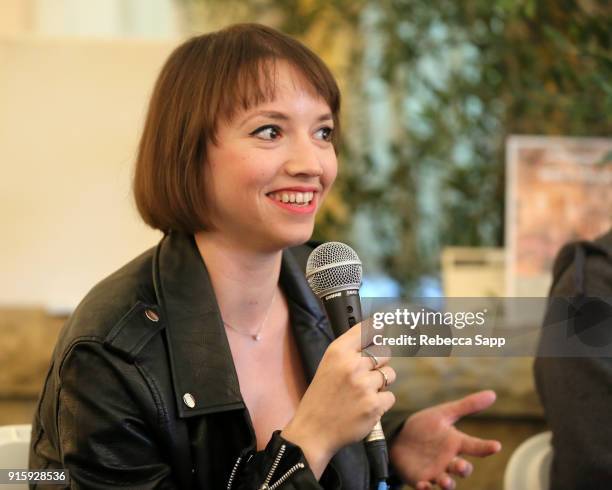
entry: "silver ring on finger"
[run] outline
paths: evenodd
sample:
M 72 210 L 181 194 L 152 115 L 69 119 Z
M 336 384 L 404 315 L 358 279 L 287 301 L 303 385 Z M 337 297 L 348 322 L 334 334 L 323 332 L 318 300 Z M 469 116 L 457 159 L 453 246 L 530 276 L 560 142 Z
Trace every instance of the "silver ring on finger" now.
M 380 368 L 373 368 L 377 371 L 382 375 L 383 379 L 383 384 L 379 390 L 380 391 L 384 390 L 388 385 L 389 383 L 388 377 L 384 371 Z
M 380 362 L 377 357 L 365 348 L 361 351 L 364 353 L 369 357 L 370 357 L 373 363 L 373 369 L 376 369 Z

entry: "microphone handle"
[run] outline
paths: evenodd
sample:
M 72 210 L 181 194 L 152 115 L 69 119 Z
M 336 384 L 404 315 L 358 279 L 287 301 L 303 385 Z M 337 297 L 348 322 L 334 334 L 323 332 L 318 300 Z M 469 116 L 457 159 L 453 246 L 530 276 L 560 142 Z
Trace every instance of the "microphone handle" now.
M 331 324 L 333 330 L 336 336 L 340 336 L 353 326 L 362 321 L 362 312 L 359 291 L 355 289 L 350 289 L 332 293 L 326 295 L 321 298 Z M 376 481 L 385 480 L 389 477 L 389 461 L 387 445 L 380 421 L 378 421 L 365 440 L 366 448 L 373 475 Z

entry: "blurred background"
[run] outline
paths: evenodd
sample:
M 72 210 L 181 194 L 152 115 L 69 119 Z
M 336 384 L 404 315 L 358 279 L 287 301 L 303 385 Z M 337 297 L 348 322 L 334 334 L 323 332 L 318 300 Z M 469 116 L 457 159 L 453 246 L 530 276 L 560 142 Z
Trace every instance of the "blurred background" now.
M 355 0 L 0 0 L 0 225 L 4 236 L 0 271 L 0 425 L 30 422 L 58 331 L 79 300 L 98 281 L 161 238 L 139 221 L 130 193 L 132 168 L 149 96 L 158 71 L 171 50 L 188 36 L 215 30 L 235 22 L 262 22 L 299 38 L 327 62 L 341 85 L 343 96 L 343 141 L 339 179 L 318 220 L 316 239 L 345 241 L 357 249 L 367 271 L 362 295 L 390 297 L 547 296 L 553 258 L 563 242 L 578 238 L 592 239 L 612 227 L 612 6 L 604 0 L 433 0 L 375 1 Z M 400 405 L 414 410 L 485 388 L 496 389 L 499 401 L 483 415 L 460 422 L 460 427 L 480 436 L 497 438 L 505 445 L 502 453 L 477 464 L 474 476 L 457 488 L 501 489 L 504 468 L 511 452 L 523 439 L 546 429 L 531 377 L 532 358 L 421 358 L 394 360 L 401 379 L 394 388 Z

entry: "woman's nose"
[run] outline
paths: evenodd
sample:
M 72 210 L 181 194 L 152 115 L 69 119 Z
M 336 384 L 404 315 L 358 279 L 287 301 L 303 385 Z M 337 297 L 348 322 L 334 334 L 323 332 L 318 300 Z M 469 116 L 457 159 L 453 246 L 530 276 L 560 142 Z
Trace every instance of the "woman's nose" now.
M 316 145 L 316 143 L 309 141 L 301 141 L 296 144 L 292 151 L 291 157 L 287 161 L 285 167 L 288 174 L 292 176 L 298 176 L 300 175 L 317 177 L 323 175 L 322 154 L 323 150 Z

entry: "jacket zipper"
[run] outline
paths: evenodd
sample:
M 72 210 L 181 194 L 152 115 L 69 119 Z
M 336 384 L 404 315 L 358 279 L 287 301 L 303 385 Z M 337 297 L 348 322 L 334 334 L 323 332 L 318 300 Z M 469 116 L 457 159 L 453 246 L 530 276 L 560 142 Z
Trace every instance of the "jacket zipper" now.
M 274 473 L 275 473 L 277 467 L 286 449 L 286 444 L 282 444 L 277 454 L 270 470 L 260 490 L 265 490 L 268 486 Z
M 233 481 L 234 479 L 240 463 L 242 459 L 242 456 L 239 456 L 236 461 L 231 472 L 227 485 L 226 490 L 231 490 L 232 484 L 233 486 Z
M 282 444 L 274 460 L 270 470 L 264 482 L 258 490 L 275 490 L 281 485 L 295 472 L 305 467 L 304 463 L 300 462 L 294 465 L 287 470 L 274 484 L 270 485 L 271 480 L 286 449 L 286 445 Z M 226 490 L 231 490 L 237 472 L 243 456 L 239 456 L 236 461 L 231 472 L 227 485 Z
M 291 468 L 272 485 L 265 488 L 269 488 L 269 490 L 274 490 L 280 486 L 283 483 L 294 473 L 300 469 L 302 469 L 305 467 L 304 463 L 300 462 L 291 467 Z
M 304 463 L 300 462 L 294 465 L 287 470 L 274 484 L 270 485 L 271 480 L 286 449 L 286 445 L 282 444 L 269 472 L 264 482 L 259 490 L 274 490 L 281 486 L 293 473 L 305 467 Z

